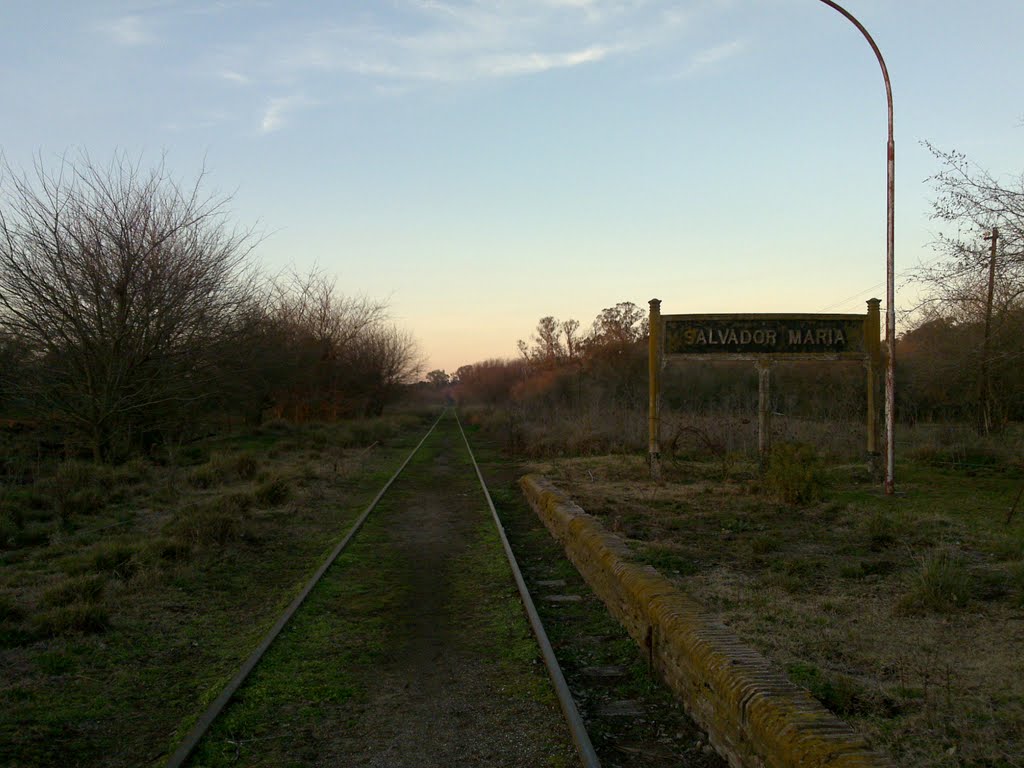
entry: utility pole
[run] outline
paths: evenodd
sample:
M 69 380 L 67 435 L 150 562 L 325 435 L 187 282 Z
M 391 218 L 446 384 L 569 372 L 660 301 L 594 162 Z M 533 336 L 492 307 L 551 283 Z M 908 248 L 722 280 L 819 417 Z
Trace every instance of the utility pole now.
M 997 227 L 993 226 L 991 230 L 983 234 L 983 239 L 990 241 L 990 255 L 983 342 L 980 366 L 979 397 L 979 430 L 981 434 L 986 435 L 992 431 L 995 425 L 992 404 L 992 396 L 989 367 L 991 328 L 994 294 L 995 266 L 999 233 Z

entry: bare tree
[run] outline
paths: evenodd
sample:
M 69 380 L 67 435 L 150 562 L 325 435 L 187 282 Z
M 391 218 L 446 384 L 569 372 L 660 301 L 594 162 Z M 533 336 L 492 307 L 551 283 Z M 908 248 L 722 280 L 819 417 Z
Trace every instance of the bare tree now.
M 587 340 L 587 345 L 590 349 L 605 347 L 617 352 L 643 338 L 645 329 L 643 322 L 646 316 L 643 310 L 631 302 L 619 302 L 613 307 L 603 309 L 595 319 Z
M 964 362 L 977 371 L 978 424 L 983 433 L 999 426 L 992 379 L 1000 376 L 1007 363 L 1019 357 L 1017 326 L 1024 303 L 1024 175 L 1005 183 L 973 164 L 961 152 L 945 152 L 926 142 L 927 147 L 941 164 L 941 170 L 930 179 L 936 194 L 933 204 L 933 218 L 944 223 L 946 229 L 938 234 L 935 246 L 939 258 L 917 269 L 915 279 L 925 287 L 925 299 L 919 313 L 921 323 L 933 322 L 937 315 L 962 326 L 977 326 L 982 342 L 972 346 L 973 354 Z
M 534 333 L 531 338 L 532 346 L 521 340 L 516 345 L 525 359 L 533 365 L 544 368 L 554 368 L 563 362 L 566 357 L 566 349 L 561 340 L 565 324 L 558 321 L 552 316 L 546 316 L 539 319 Z
M 566 355 L 569 361 L 576 361 L 580 356 L 580 344 L 581 342 L 579 334 L 580 322 L 574 319 L 569 319 L 562 322 L 561 327 L 563 333 L 565 337 Z
M 377 324 L 363 330 L 344 352 L 344 365 L 345 377 L 341 383 L 342 391 L 350 397 L 359 397 L 364 403 L 363 411 L 366 416 L 379 416 L 386 405 L 396 399 L 405 385 L 413 383 L 423 371 L 423 361 L 416 342 L 412 334 L 393 325 Z
M 344 370 L 351 346 L 369 329 L 384 323 L 387 317 L 387 303 L 362 297 L 348 297 L 338 291 L 336 279 L 314 267 L 308 274 L 290 272 L 273 280 L 269 290 L 266 325 L 269 339 L 262 369 L 267 386 L 264 401 L 296 416 L 334 417 L 341 414 L 346 396 L 342 383 L 347 377 Z
M 180 414 L 212 395 L 220 368 L 212 353 L 236 336 L 255 285 L 249 257 L 256 241 L 252 230 L 239 230 L 228 223 L 227 198 L 203 192 L 204 173 L 185 186 L 170 176 L 163 162 L 148 171 L 122 153 L 105 166 L 97 165 L 84 153 L 73 159 L 65 157 L 50 171 L 38 160 L 32 175 L 16 172 L 5 160 L 0 166 L 3 202 L 0 208 L 0 328 L 30 355 L 31 373 L 20 384 L 44 414 L 57 414 L 87 435 L 97 461 L 109 458 L 114 447 L 167 416 L 168 410 Z

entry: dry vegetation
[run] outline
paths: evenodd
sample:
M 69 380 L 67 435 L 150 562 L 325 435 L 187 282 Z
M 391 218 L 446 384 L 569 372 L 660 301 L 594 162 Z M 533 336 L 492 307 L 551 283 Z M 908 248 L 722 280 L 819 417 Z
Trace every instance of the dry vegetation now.
M 333 424 L 294 425 L 278 420 L 253 431 L 189 444 L 150 460 L 136 459 L 115 467 L 44 458 L 45 435 L 0 432 L 4 459 L 0 487 L 0 751 L 0 764 L 24 766 L 80 765 L 144 766 L 168 751 L 211 694 L 226 682 L 391 471 L 424 424 L 416 415 Z
M 664 483 L 650 482 L 645 460 L 639 454 L 547 459 L 524 467 L 553 477 L 585 508 L 626 540 L 638 559 L 654 565 L 709 607 L 750 644 L 762 652 L 839 715 L 856 726 L 904 766 L 1019 766 L 1024 752 L 1024 509 L 1007 516 L 1024 482 L 1020 453 L 979 444 L 979 440 L 951 441 L 947 429 L 926 442 L 916 433 L 904 440 L 897 498 L 885 498 L 863 465 L 823 460 L 813 448 L 780 445 L 764 474 L 738 455 L 726 464 L 698 451 L 698 444 L 666 463 Z

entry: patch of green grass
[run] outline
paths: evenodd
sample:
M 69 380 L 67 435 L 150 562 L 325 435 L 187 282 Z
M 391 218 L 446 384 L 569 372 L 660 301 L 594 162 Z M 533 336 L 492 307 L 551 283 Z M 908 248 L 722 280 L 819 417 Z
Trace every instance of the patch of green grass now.
M 48 651 L 35 657 L 34 662 L 37 669 L 44 674 L 53 676 L 69 674 L 75 670 L 78 666 L 75 658 L 66 652 L 62 651 Z
M 190 486 L 186 466 L 207 461 L 212 443 L 223 453 L 253 452 L 262 465 L 254 477 L 277 474 L 294 478 L 298 462 L 326 465 L 334 458 L 300 444 L 297 451 L 280 449 L 272 461 L 246 437 L 195 443 L 167 456 L 166 463 L 130 462 L 119 467 L 97 469 L 95 485 L 110 494 L 107 506 L 94 516 L 59 529 L 48 477 L 60 464 L 27 454 L 16 486 L 2 491 L 0 510 L 14 497 L 24 526 L 19 534 L 45 546 L 23 544 L 0 551 L 0 647 L 4 656 L 4 684 L 0 688 L 0 764 L 31 768 L 71 765 L 146 765 L 164 762 L 154 751 L 175 746 L 168 734 L 182 734 L 250 652 L 309 575 L 425 430 L 418 420 L 408 432 L 399 432 L 361 457 L 358 467 L 342 476 L 317 475 L 309 484 L 293 486 L 288 515 L 246 514 L 243 532 L 259 531 L 259 546 L 199 547 L 162 531 L 162 526 L 191 504 L 205 504 L 211 493 Z M 102 613 L 79 600 L 64 606 L 42 606 L 42 594 L 63 574 L 107 579 Z M 380 652 L 385 631 L 342 622 L 332 642 L 360 639 L 351 670 Z M 121 505 L 119 493 L 132 497 L 129 514 Z M 245 491 L 253 482 L 241 481 L 227 489 Z M 10 457 L 0 449 L 0 462 L 11 468 Z M 297 759 L 283 754 L 280 765 Z M 261 440 L 277 441 L 272 435 L 256 436 Z M 89 473 L 73 471 L 80 481 Z
M 67 574 L 84 574 L 88 573 L 107 574 L 122 579 L 128 579 L 137 572 L 139 565 L 137 555 L 140 547 L 136 542 L 119 539 L 101 542 L 65 559 L 62 565 Z
M 101 575 L 85 575 L 68 578 L 43 592 L 42 605 L 53 607 L 62 607 L 76 602 L 87 603 L 96 603 L 101 601 L 106 581 Z
M 875 509 L 865 520 L 864 525 L 865 533 L 872 548 L 878 549 L 888 548 L 896 544 L 900 537 L 900 530 L 893 516 L 889 511 L 882 509 Z
M 697 572 L 698 568 L 697 564 L 689 555 L 674 548 L 649 544 L 641 547 L 639 551 L 641 561 L 652 566 L 665 576 L 688 576 Z
M 44 636 L 60 636 L 72 634 L 92 634 L 106 632 L 110 626 L 109 612 L 105 606 L 91 602 L 77 602 L 35 613 L 31 618 L 31 624 L 38 633 Z
M 210 768 L 233 765 L 259 755 L 262 760 L 277 754 L 282 764 L 309 746 L 288 738 L 272 742 L 264 741 L 282 719 L 310 724 L 342 717 L 342 709 L 366 689 L 359 671 L 381 663 L 397 638 L 387 618 L 404 600 L 405 591 L 399 578 L 402 563 L 382 549 L 386 537 L 368 525 L 330 569 L 226 709 L 197 749 L 192 763 Z
M 867 689 L 851 677 L 842 674 L 826 672 L 813 664 L 802 662 L 797 662 L 787 665 L 786 672 L 791 681 L 805 688 L 828 709 L 840 716 L 869 712 L 873 709 L 870 704 Z

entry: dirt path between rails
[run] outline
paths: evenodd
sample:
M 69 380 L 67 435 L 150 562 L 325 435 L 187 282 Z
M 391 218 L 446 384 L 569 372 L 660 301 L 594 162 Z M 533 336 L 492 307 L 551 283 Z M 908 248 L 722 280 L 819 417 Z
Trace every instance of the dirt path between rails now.
M 491 590 L 503 591 L 502 601 L 515 600 L 512 581 L 494 583 L 494 558 L 504 559 L 499 547 L 480 541 L 489 519 L 484 500 L 467 464 L 454 420 L 447 419 L 439 425 L 434 457 L 424 464 L 411 466 L 395 486 L 393 496 L 368 525 L 387 526 L 387 542 L 401 564 L 407 588 L 401 609 L 389 616 L 384 639 L 387 659 L 383 666 L 365 667 L 357 672 L 358 685 L 367 693 L 352 702 L 348 721 L 323 745 L 318 765 L 401 768 L 405 766 L 566 766 L 576 764 L 570 738 L 541 665 L 534 659 L 507 659 L 493 628 L 509 621 L 507 604 L 494 615 Z M 521 644 L 526 625 L 520 609 L 518 639 Z

